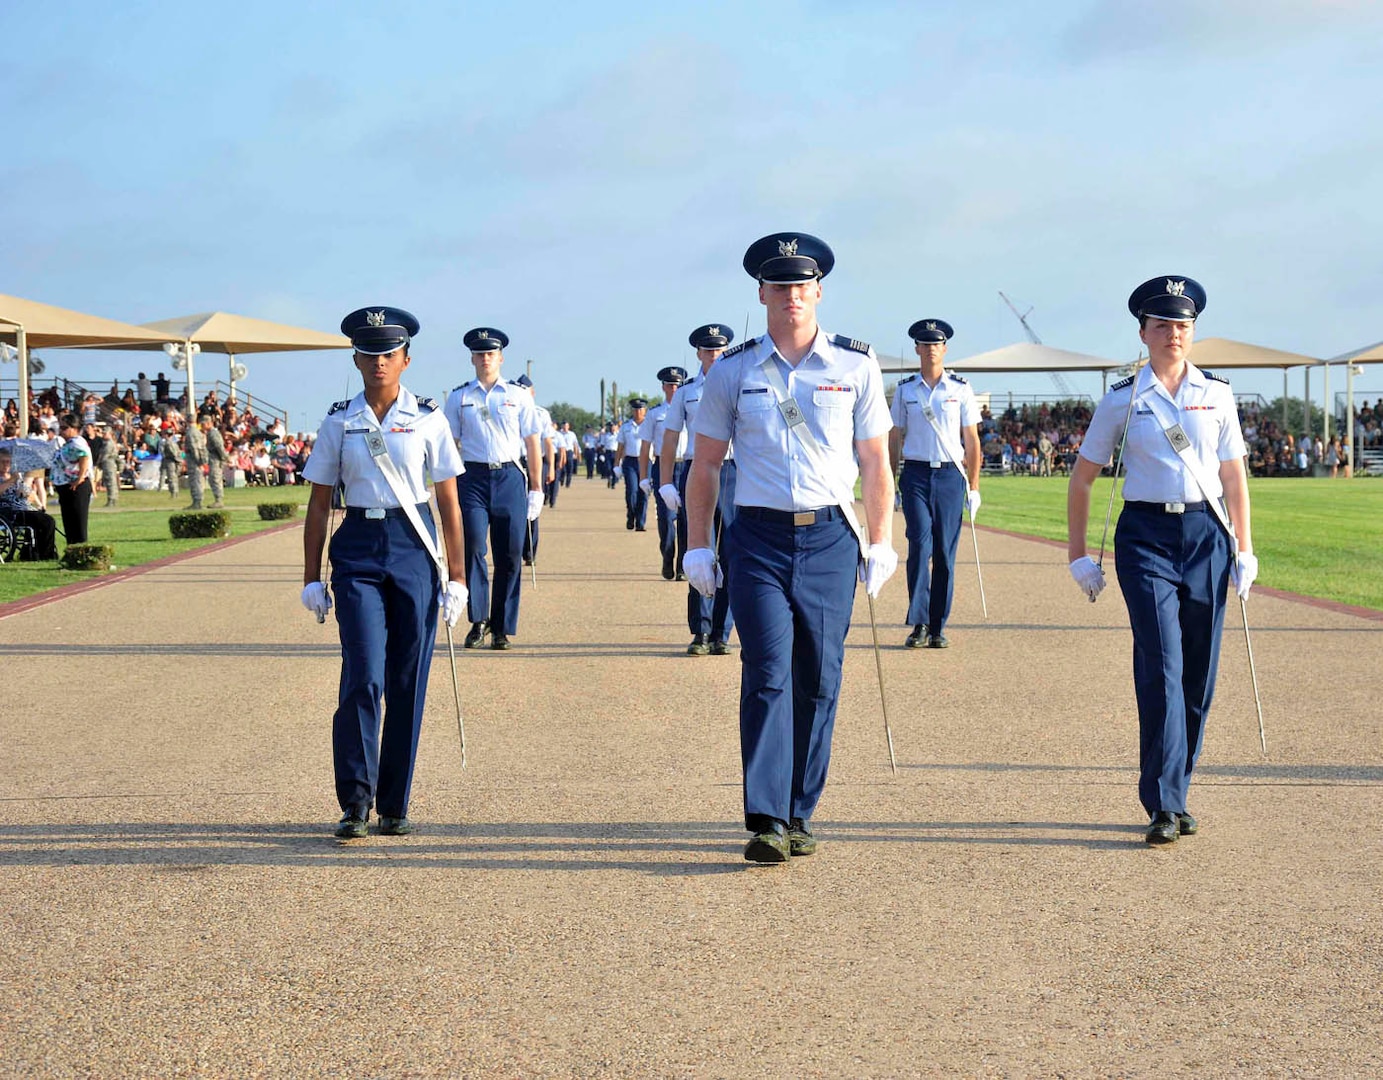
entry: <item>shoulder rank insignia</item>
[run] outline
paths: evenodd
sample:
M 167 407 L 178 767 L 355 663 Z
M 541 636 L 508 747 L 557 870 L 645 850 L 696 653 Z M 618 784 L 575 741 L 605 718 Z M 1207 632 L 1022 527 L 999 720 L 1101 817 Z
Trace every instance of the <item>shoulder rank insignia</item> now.
M 833 334 L 830 338 L 831 343 L 839 347 L 864 354 L 867 354 L 870 350 L 871 346 L 867 343 L 854 339 L 848 338 L 843 335 Z
M 727 358 L 740 352 L 752 345 L 756 345 L 761 340 L 759 336 L 747 339 L 739 344 L 728 349 L 721 355 L 721 359 Z
M 1117 382 L 1110 387 L 1110 391 L 1118 391 L 1127 388 L 1133 384 L 1134 380 L 1134 376 L 1130 376 Z
M 327 415 L 329 416 L 345 410 L 350 405 L 350 399 L 340 401 L 336 402 L 330 407 Z
M 1207 379 L 1227 385 L 1229 385 L 1229 380 L 1222 376 L 1215 374 L 1210 371 L 1201 368 L 1201 372 Z
M 453 388 L 453 392 L 463 390 L 470 385 L 473 380 L 469 380 Z
M 897 384 L 901 386 L 912 382 L 920 376 L 916 374 L 905 377 Z
M 430 397 L 419 397 L 416 402 L 420 408 L 430 412 L 435 411 L 438 407 L 436 400 Z
M 960 376 L 953 373 L 948 373 L 948 377 L 953 381 L 964 385 L 968 385 L 968 380 Z

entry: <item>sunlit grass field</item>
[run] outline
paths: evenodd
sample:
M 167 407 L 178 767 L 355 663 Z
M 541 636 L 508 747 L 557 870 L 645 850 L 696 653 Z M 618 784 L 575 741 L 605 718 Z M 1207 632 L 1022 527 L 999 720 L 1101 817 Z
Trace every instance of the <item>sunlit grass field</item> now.
M 1251 479 L 1250 485 L 1254 550 L 1260 561 L 1259 583 L 1279 589 L 1383 611 L 1383 480 L 1369 479 Z M 981 482 L 982 503 L 978 524 L 1065 542 L 1066 536 L 1065 506 L 1067 482 L 1064 477 L 984 477 Z M 1098 551 L 1112 480 L 1103 477 L 1096 482 L 1091 505 L 1089 543 L 1092 554 Z M 1121 499 L 1116 494 L 1113 519 L 1117 521 Z M 1109 548 L 1113 542 L 1111 523 Z
M 113 568 L 123 569 L 217 542 L 209 539 L 172 539 L 167 522 L 171 513 L 182 511 L 190 501 L 185 489 L 175 499 L 166 492 L 122 491 L 116 510 L 104 509 L 104 492 L 94 495 L 89 520 L 89 542 L 114 545 Z M 310 488 L 307 484 L 283 487 L 226 489 L 224 500 L 231 515 L 232 536 L 241 536 L 283 523 L 260 520 L 256 508 L 259 503 L 293 502 L 305 505 Z M 16 600 L 39 592 L 96 576 L 95 572 L 62 570 L 56 561 L 32 563 L 22 562 L 0 565 L 0 603 Z M 61 528 L 61 517 L 55 502 L 48 509 Z M 211 496 L 208 488 L 203 505 L 209 506 Z M 58 551 L 66 545 L 59 534 Z

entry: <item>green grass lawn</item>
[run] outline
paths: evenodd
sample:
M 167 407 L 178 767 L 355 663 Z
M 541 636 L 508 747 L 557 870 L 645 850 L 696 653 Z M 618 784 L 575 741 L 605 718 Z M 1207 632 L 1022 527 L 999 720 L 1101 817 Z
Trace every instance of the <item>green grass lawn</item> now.
M 1323 479 L 1256 479 L 1250 481 L 1254 550 L 1260 561 L 1259 583 L 1282 590 L 1383 610 L 1383 481 L 1360 478 L 1348 481 Z M 1065 506 L 1067 483 L 1064 477 L 984 477 L 981 483 L 982 501 L 979 524 L 1066 542 Z M 1089 543 L 1092 555 L 1098 552 L 1112 481 L 1103 477 L 1096 482 L 1092 498 Z M 1118 518 L 1120 498 L 1115 496 L 1114 521 Z M 1111 524 L 1109 546 L 1113 544 Z
M 122 491 L 117 510 L 104 510 L 104 493 L 94 496 L 89 521 L 89 542 L 114 545 L 113 568 L 123 569 L 217 542 L 209 539 L 173 539 L 168 529 L 168 516 L 187 507 L 189 498 L 184 490 L 176 499 L 164 492 Z M 0 604 L 98 575 L 89 571 L 78 572 L 60 569 L 57 562 L 0 564 Z M 224 502 L 231 515 L 233 536 L 245 535 L 282 523 L 260 520 L 255 507 L 262 502 L 294 502 L 305 506 L 310 486 L 302 485 L 285 487 L 226 489 Z M 48 507 L 61 528 L 61 518 L 55 503 Z M 57 541 L 60 552 L 64 545 L 61 534 Z M 206 503 L 211 497 L 208 489 Z

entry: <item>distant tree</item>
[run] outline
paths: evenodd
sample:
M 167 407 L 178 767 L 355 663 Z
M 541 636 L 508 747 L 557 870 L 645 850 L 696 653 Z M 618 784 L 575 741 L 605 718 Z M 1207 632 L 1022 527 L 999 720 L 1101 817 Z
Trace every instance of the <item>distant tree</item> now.
M 1287 397 L 1287 432 L 1299 437 L 1307 431 L 1304 421 L 1306 415 L 1304 401 L 1298 397 Z M 1270 419 L 1280 424 L 1283 413 L 1283 399 L 1279 395 L 1263 408 L 1261 415 L 1263 419 Z M 1321 435 L 1323 431 L 1324 419 L 1322 409 L 1313 402 L 1310 412 L 1312 434 Z
M 598 414 L 566 402 L 557 402 L 548 406 L 554 423 L 560 426 L 564 422 L 570 422 L 573 431 L 580 433 L 585 431 L 586 427 L 599 427 Z

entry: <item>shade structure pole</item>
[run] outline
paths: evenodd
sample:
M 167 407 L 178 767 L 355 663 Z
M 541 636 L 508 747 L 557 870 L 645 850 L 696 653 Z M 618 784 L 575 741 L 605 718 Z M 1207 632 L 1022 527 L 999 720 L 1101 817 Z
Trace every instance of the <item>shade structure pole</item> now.
M 183 345 L 183 352 L 186 359 L 187 385 L 187 406 L 184 412 L 184 424 L 188 422 L 188 417 L 194 417 L 196 408 L 195 397 L 194 368 L 194 357 L 191 339 L 185 339 Z
M 29 433 L 30 418 L 29 413 L 29 358 L 26 331 L 22 325 L 16 325 L 16 338 L 18 370 L 18 401 L 20 420 L 20 437 L 27 437 Z
M 1285 366 L 1283 370 L 1282 419 L 1282 431 L 1284 436 L 1290 433 L 1288 414 L 1289 391 L 1288 386 L 1288 370 Z
M 1351 359 L 1346 364 L 1346 397 L 1347 401 L 1345 442 L 1346 452 L 1345 477 L 1352 478 L 1354 474 L 1355 454 L 1354 392 L 1353 387 L 1355 365 Z
M 1331 440 L 1332 405 L 1330 400 L 1329 383 L 1330 365 L 1326 363 L 1323 367 L 1323 441 L 1328 446 Z

